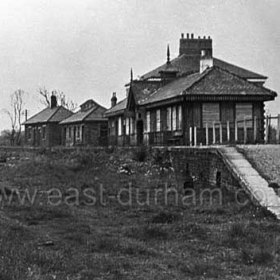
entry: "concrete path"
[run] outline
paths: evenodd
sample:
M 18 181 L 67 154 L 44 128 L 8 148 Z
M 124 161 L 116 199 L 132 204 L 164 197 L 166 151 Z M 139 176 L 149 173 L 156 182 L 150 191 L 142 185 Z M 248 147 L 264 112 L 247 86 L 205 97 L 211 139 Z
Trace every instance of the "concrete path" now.
M 280 219 L 280 197 L 276 194 L 272 188 L 268 187 L 268 183 L 252 166 L 244 156 L 240 153 L 233 147 L 227 147 L 220 146 L 218 149 L 222 155 L 226 164 L 229 166 L 235 175 L 242 187 L 251 194 L 254 199 L 262 206 L 266 208 L 271 212 L 276 215 L 277 218 Z

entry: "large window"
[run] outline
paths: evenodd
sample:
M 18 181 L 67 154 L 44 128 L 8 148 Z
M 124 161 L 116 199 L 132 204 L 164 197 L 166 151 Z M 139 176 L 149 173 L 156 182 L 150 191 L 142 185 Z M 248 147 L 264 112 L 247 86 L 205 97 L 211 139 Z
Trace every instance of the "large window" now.
M 172 129 L 173 131 L 177 130 L 177 110 L 176 106 L 173 106 L 172 109 Z
M 238 121 L 238 125 L 239 127 L 244 126 L 244 120 L 246 120 L 246 126 L 248 127 L 252 127 L 253 111 L 253 105 L 250 103 L 236 103 L 236 108 L 235 106 L 236 112 L 236 120 Z
M 167 131 L 171 131 L 172 119 L 172 109 L 173 108 L 169 107 L 167 109 Z
M 134 131 L 135 129 L 134 122 L 133 118 L 130 118 L 130 133 L 132 136 L 135 132 Z
M 125 124 L 126 134 L 127 135 L 131 134 L 130 133 L 130 130 L 129 132 L 130 128 L 130 123 L 128 122 L 130 122 L 129 118 L 126 118 Z
M 146 129 L 148 133 L 151 131 L 151 122 L 150 115 L 150 111 L 147 111 L 146 114 L 146 128 L 148 129 Z
M 219 103 L 203 103 L 202 110 L 203 127 L 206 127 L 206 122 L 208 125 L 208 127 L 212 127 L 214 122 L 216 123 L 220 122 L 220 108 Z
M 167 131 L 171 131 L 181 130 L 182 128 L 182 106 L 181 105 L 177 106 L 167 107 Z
M 122 119 L 120 116 L 118 119 L 118 135 L 121 136 L 122 134 Z
M 158 133 L 161 129 L 161 112 L 159 108 L 157 111 L 156 109 L 156 130 Z

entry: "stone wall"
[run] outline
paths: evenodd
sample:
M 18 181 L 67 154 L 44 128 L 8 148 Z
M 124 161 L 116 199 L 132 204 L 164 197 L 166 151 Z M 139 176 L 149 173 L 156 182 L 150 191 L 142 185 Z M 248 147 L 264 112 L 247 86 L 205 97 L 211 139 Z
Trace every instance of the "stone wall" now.
M 209 148 L 178 148 L 168 148 L 171 158 L 173 167 L 181 183 L 184 179 L 185 172 L 187 164 L 190 174 L 198 180 L 206 185 L 204 186 L 216 186 L 220 184 L 221 187 L 226 186 L 232 188 L 239 188 L 240 186 L 237 179 L 234 176 L 230 169 L 217 149 Z

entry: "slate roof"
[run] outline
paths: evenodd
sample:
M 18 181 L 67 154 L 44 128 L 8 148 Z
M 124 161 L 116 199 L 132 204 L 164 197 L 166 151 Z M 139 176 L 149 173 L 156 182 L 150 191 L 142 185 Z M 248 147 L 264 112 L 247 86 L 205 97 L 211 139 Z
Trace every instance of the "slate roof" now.
M 192 56 L 184 54 L 171 60 L 171 63 L 174 68 L 178 70 L 178 75 L 180 76 L 194 73 L 199 72 L 200 62 L 200 56 Z M 230 72 L 243 78 L 250 79 L 266 79 L 267 77 L 253 72 L 240 67 L 229 63 L 224 61 L 217 58 L 213 58 L 213 65 L 221 68 Z M 160 72 L 166 68 L 166 63 L 141 76 L 141 79 L 156 78 L 160 78 Z
M 140 105 L 150 104 L 153 103 L 174 98 L 183 95 L 243 95 L 254 95 L 265 96 L 273 98 L 278 94 L 264 87 L 256 85 L 242 78 L 216 66 L 208 69 L 202 73 L 197 73 L 187 76 L 179 78 L 172 82 L 162 87 L 149 96 L 150 97 L 140 103 Z
M 28 125 L 40 123 L 56 123 L 61 121 L 67 118 L 73 114 L 72 112 L 62 106 L 57 106 L 59 107 L 52 108 L 48 107 L 33 116 L 23 123 L 23 125 Z
M 66 124 L 82 122 L 87 121 L 105 121 L 108 119 L 104 118 L 104 114 L 106 110 L 104 107 L 93 101 L 93 107 L 85 111 L 80 110 L 68 118 L 60 122 L 60 124 Z M 85 101 L 81 106 L 85 104 L 85 103 L 89 101 Z
M 127 104 L 127 98 L 124 99 L 119 102 L 113 107 L 107 110 L 105 114 L 106 116 L 108 115 L 115 114 L 123 112 L 126 108 Z
M 149 83 L 151 82 L 139 81 L 135 81 L 131 83 L 130 89 L 132 90 L 133 94 L 134 97 L 137 104 L 144 100 L 145 100 L 154 92 L 159 88 L 161 84 L 159 82 Z

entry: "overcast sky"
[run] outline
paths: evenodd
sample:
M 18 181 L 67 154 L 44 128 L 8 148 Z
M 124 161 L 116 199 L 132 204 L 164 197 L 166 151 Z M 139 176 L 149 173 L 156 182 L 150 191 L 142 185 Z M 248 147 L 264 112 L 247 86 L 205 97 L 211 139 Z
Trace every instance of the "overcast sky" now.
M 214 56 L 246 68 L 269 77 L 266 86 L 280 93 L 280 21 L 279 17 L 280 5 L 279 0 L 161 0 L 36 0 L 7 0 L 0 0 L 0 84 L 1 108 L 9 107 L 9 95 L 19 88 L 29 93 L 26 103 L 26 107 L 30 116 L 43 108 L 37 92 L 39 87 L 45 87 L 50 90 L 59 89 L 79 104 L 90 98 L 109 108 L 112 91 L 116 91 L 119 100 L 125 97 L 124 84 L 129 81 L 131 66 L 134 72 L 134 77 L 141 75 L 166 61 L 166 45 L 170 44 L 172 59 L 178 55 L 180 33 L 193 33 L 197 36 L 211 36 L 213 40 Z M 268 108 L 272 114 L 280 113 L 280 100 L 269 103 Z M 1 112 L 0 117 L 0 130 L 9 127 L 8 118 Z

